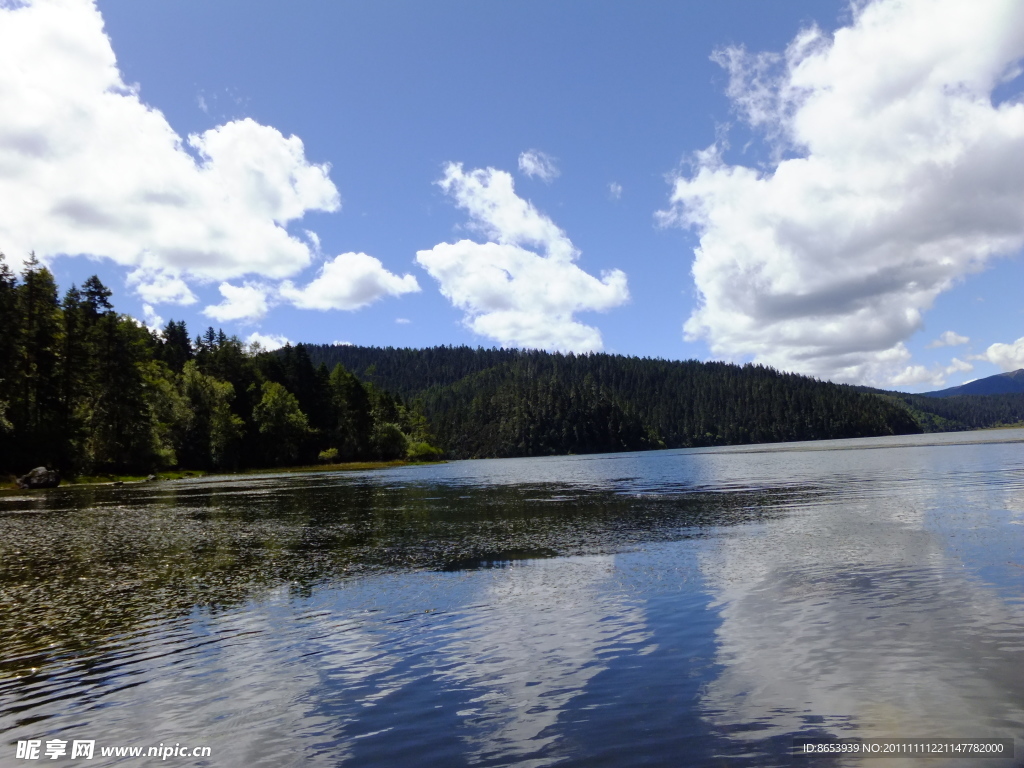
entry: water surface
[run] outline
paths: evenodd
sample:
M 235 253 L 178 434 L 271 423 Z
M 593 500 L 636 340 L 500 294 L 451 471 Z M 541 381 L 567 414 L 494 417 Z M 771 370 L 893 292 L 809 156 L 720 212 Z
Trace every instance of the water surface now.
M 1024 429 L 987 432 L 559 458 L 473 461 L 370 472 L 204 479 L 122 487 L 73 487 L 0 499 L 0 765 L 31 764 L 14 758 L 19 739 L 95 739 L 98 745 L 210 745 L 211 758 L 167 758 L 166 764 L 225 766 L 617 766 L 857 764 L 790 756 L 793 736 L 930 737 L 1014 737 L 1018 758 L 984 765 L 1024 764 Z M 62 757 L 67 763 L 116 764 L 97 753 L 92 761 Z M 127 757 L 117 764 L 161 762 Z M 926 765 L 977 763 L 929 760 Z

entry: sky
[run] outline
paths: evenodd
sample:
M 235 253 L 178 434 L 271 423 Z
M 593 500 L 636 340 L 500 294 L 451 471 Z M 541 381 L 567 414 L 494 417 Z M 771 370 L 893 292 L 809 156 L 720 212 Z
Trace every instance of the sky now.
M 282 3 L 265 0 L 0 0 L 0 250 L 17 270 L 32 251 L 54 272 L 62 291 L 96 273 L 113 291 L 115 307 L 155 327 L 183 319 L 194 335 L 211 325 L 268 348 L 299 342 L 416 347 L 466 344 L 764 364 L 833 381 L 925 392 L 1024 366 L 1024 75 L 1024 5 L 1016 0 L 722 1 L 718 2 L 567 0 Z

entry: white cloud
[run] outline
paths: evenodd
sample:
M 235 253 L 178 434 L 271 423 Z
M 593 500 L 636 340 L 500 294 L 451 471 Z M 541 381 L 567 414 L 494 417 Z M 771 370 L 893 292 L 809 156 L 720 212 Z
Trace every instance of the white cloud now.
M 400 317 L 395 319 L 395 323 L 404 325 L 406 324 L 410 324 L 411 322 L 409 319 Z
M 247 119 L 233 121 L 182 140 L 160 112 L 141 102 L 137 89 L 124 83 L 98 9 L 91 0 L 37 0 L 0 6 L 0 201 L 0 243 L 16 265 L 33 248 L 42 259 L 59 254 L 88 254 L 110 258 L 119 264 L 169 276 L 161 282 L 137 281 L 139 293 L 148 301 L 161 301 L 161 291 L 177 280 L 168 300 L 181 302 L 191 296 L 184 279 L 225 280 L 252 274 L 275 278 L 291 276 L 310 264 L 309 245 L 289 234 L 283 226 L 311 210 L 334 211 L 340 206 L 337 189 L 328 177 L 329 167 L 308 162 L 300 139 Z
M 878 0 L 856 6 L 854 22 L 829 39 L 814 29 L 799 34 L 784 55 L 751 55 L 733 48 L 716 56 L 731 71 L 729 94 L 742 117 L 765 132 L 776 156 L 766 171 L 726 164 L 716 146 L 696 155 L 694 173 L 676 178 L 664 223 L 695 227 L 700 236 L 692 270 L 701 301 L 684 326 L 687 338 L 706 338 L 713 352 L 731 358 L 750 356 L 761 362 L 837 380 L 885 384 L 906 374 L 904 341 L 917 330 L 936 296 L 997 255 L 1014 253 L 1024 241 L 1024 102 L 993 103 L 992 90 L 1013 72 L 1024 51 L 1024 5 L 1016 0 Z
M 165 322 L 163 318 L 156 313 L 154 309 L 150 304 L 147 303 L 142 305 L 143 313 L 143 321 L 145 326 L 151 330 L 156 331 L 160 331 L 164 328 Z
M 935 366 L 928 368 L 922 365 L 907 366 L 901 371 L 892 375 L 888 383 L 897 387 L 914 385 L 924 383 L 929 383 L 937 388 L 944 385 L 948 376 L 973 370 L 974 366 L 969 363 L 953 357 L 949 366 Z
M 207 306 L 202 313 L 207 316 L 222 322 L 233 321 L 253 321 L 264 317 L 269 309 L 268 294 L 269 289 L 265 286 L 247 282 L 241 286 L 237 286 L 227 283 L 220 283 L 219 290 L 224 299 L 220 304 Z
M 181 277 L 162 270 L 140 268 L 131 272 L 128 276 L 127 283 L 146 303 L 169 303 L 183 305 L 193 304 L 198 300 L 189 287 Z
M 465 239 L 453 244 L 443 243 L 417 253 L 416 260 L 439 282 L 442 294 L 466 313 L 464 322 L 474 332 L 494 339 L 503 345 L 581 352 L 603 348 L 599 330 L 575 321 L 573 314 L 590 310 L 604 311 L 625 303 L 629 297 L 625 273 L 617 269 L 604 273 L 600 280 L 583 271 L 574 262 L 580 255 L 563 231 L 515 193 L 511 174 L 491 168 L 464 172 L 461 164 L 449 164 L 439 185 L 470 215 L 471 226 L 490 240 L 484 244 Z M 544 255 L 528 250 L 525 246 L 537 247 Z
M 386 295 L 397 296 L 407 293 L 421 291 L 416 279 L 411 273 L 401 277 L 385 269 L 379 260 L 364 253 L 343 253 L 323 265 L 318 276 L 303 288 L 297 288 L 289 281 L 282 282 L 280 295 L 299 308 L 325 310 L 331 309 L 355 310 L 365 306 Z
M 307 229 L 304 233 L 310 243 L 313 247 L 313 252 L 318 255 L 321 253 L 321 241 L 317 233 Z
M 246 344 L 251 348 L 256 344 L 263 351 L 272 351 L 291 343 L 290 339 L 282 335 L 264 334 L 253 332 L 245 339 Z
M 332 345 L 337 346 L 353 346 L 352 342 L 349 341 L 339 340 L 332 341 Z
M 611 182 L 608 186 L 609 194 L 609 198 L 613 200 L 617 200 L 621 199 L 623 188 L 621 184 L 615 182 Z
M 969 337 L 958 334 L 952 331 L 946 331 L 938 337 L 928 344 L 926 348 L 935 348 L 947 346 L 959 346 L 967 343 L 970 341 Z
M 1024 368 L 1024 336 L 1011 343 L 996 343 L 989 346 L 983 354 L 973 356 L 969 359 L 985 360 L 994 364 L 1001 368 L 1004 372 L 1013 371 Z
M 539 150 L 531 149 L 520 153 L 518 160 L 519 170 L 529 177 L 537 177 L 548 184 L 560 175 L 560 171 L 555 164 L 554 158 Z
M 890 383 L 894 386 L 910 386 L 927 382 L 937 387 L 943 386 L 945 379 L 940 371 L 930 370 L 922 365 L 915 365 L 909 366 L 902 372 L 891 377 Z

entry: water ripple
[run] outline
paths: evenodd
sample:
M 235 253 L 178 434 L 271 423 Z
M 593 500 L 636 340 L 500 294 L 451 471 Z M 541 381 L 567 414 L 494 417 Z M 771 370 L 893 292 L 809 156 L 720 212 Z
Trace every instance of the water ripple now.
M 189 742 L 212 746 L 216 766 L 563 765 L 788 765 L 792 735 L 1024 735 L 1024 467 L 1019 454 L 1024 431 L 584 457 L 467 462 L 394 471 L 198 480 L 122 488 L 72 488 L 0 498 L 0 732 L 3 765 L 21 738 L 95 738 L 104 745 Z

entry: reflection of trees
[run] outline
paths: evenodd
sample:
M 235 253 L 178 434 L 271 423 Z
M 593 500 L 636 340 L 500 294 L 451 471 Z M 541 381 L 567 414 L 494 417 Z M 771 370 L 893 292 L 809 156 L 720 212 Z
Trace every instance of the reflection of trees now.
M 365 479 L 323 475 L 299 477 L 258 477 L 232 481 L 167 483 L 156 486 L 67 488 L 46 495 L 5 499 L 0 517 L 0 633 L 5 639 L 5 673 L 41 666 L 51 653 L 86 649 L 97 641 L 131 631 L 143 622 L 186 614 L 198 605 L 212 610 L 253 598 L 269 587 L 287 584 L 302 594 L 322 582 L 383 570 L 449 567 L 482 559 L 502 559 L 510 553 L 589 554 L 611 553 L 639 542 L 691 535 L 696 528 L 758 520 L 769 501 L 763 493 L 668 493 L 647 497 L 602 490 L 574 491 L 556 485 L 469 487 L 424 484 L 384 485 Z

